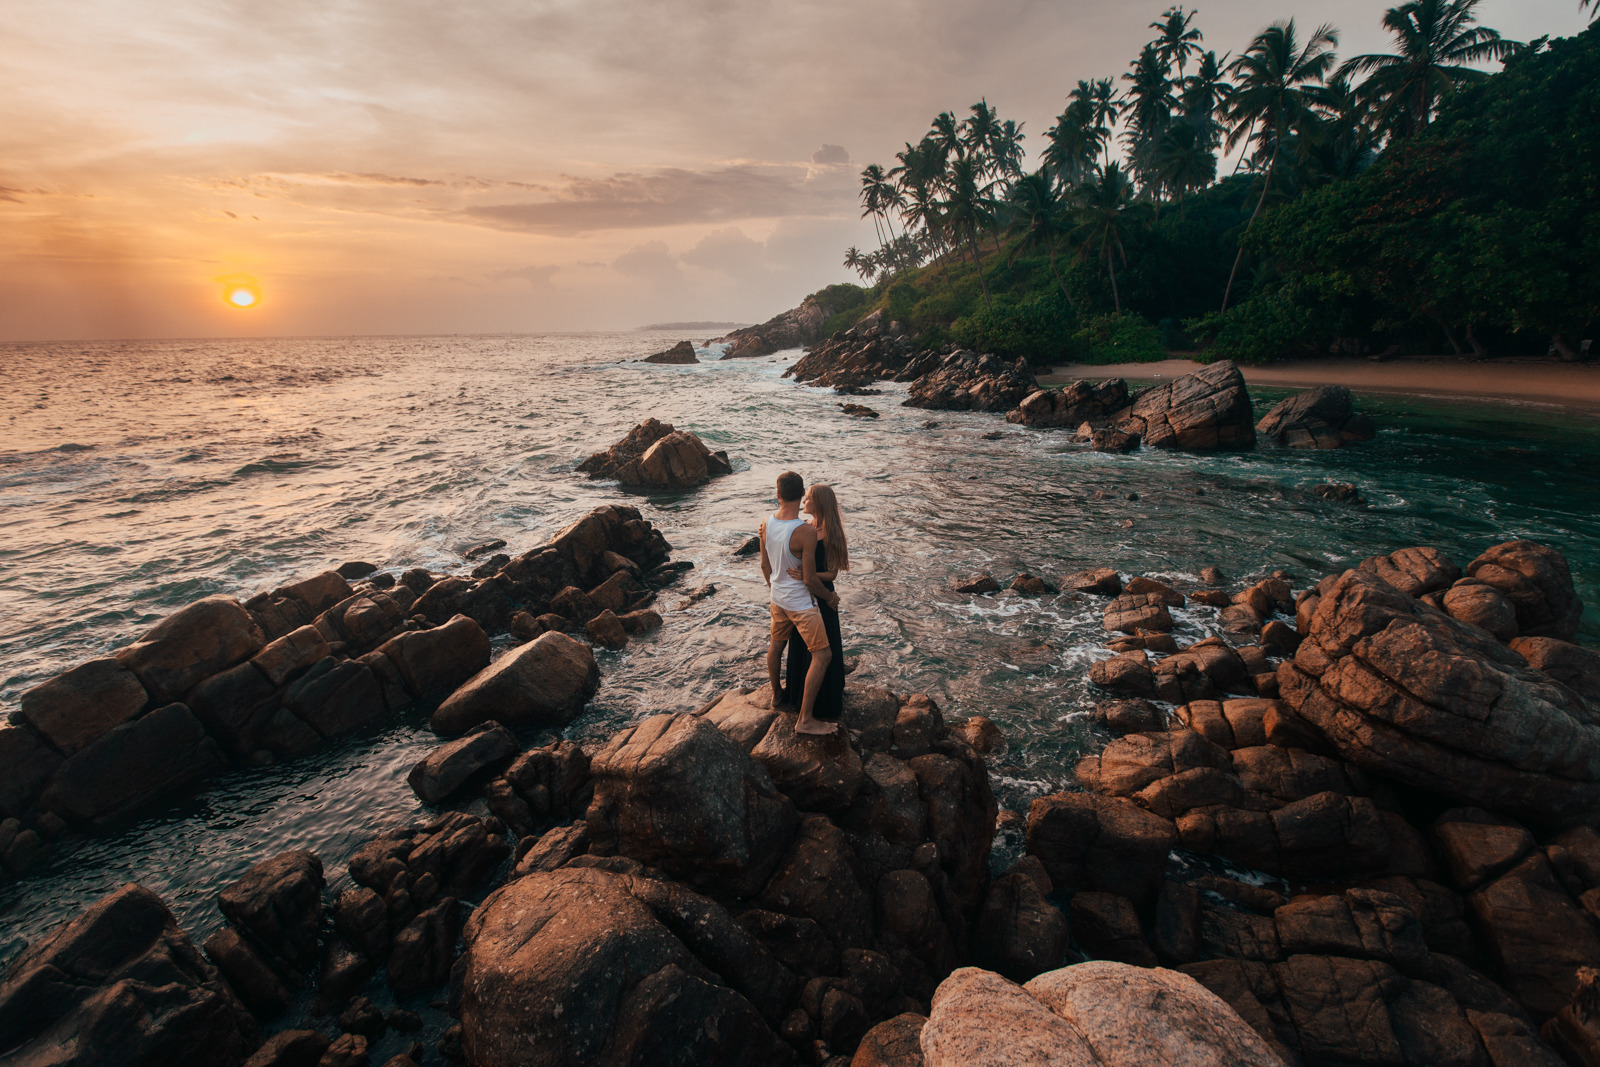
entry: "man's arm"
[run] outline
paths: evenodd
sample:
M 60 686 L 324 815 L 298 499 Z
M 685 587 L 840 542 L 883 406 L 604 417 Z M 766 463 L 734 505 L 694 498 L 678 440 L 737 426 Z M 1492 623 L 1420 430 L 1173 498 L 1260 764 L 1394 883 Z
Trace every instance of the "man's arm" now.
M 801 558 L 804 583 L 812 594 L 820 600 L 832 605 L 837 604 L 837 595 L 824 586 L 815 569 L 815 550 L 817 539 L 815 528 L 805 523 L 795 533 L 800 542 L 798 554 Z
M 770 559 L 766 550 L 765 539 L 766 524 L 764 522 L 758 532 L 760 543 L 761 570 L 766 583 L 770 588 L 772 576 L 772 568 Z

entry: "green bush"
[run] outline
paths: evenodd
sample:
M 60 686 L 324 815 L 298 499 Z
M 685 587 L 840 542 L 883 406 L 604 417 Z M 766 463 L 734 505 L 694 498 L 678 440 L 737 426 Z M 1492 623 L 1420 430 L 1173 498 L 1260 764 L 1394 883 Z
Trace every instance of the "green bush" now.
M 1261 363 L 1304 355 L 1313 349 L 1318 330 L 1314 312 L 1298 301 L 1286 286 L 1258 293 L 1223 313 L 1214 312 L 1188 321 L 1185 327 L 1205 346 L 1197 358 L 1204 363 L 1227 358 L 1242 363 Z
M 1126 312 L 1120 315 L 1099 315 L 1085 319 L 1069 340 L 1068 351 L 1072 361 L 1090 364 L 1103 364 L 1159 361 L 1167 358 L 1167 352 L 1161 342 L 1161 331 L 1138 315 Z
M 960 345 L 982 352 L 991 352 L 1011 359 L 1022 358 L 1039 365 L 1058 362 L 1068 348 L 1075 316 L 1065 300 L 1058 293 L 1032 295 L 1020 302 L 996 301 L 990 306 L 977 309 L 956 320 L 950 327 L 951 337 Z

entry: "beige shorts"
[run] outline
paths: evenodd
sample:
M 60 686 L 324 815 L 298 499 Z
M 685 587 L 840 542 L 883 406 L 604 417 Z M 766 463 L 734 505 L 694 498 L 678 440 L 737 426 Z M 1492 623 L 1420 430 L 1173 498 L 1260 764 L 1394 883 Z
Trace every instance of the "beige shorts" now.
M 819 610 L 814 607 L 800 612 L 790 611 L 775 604 L 770 604 L 771 622 L 771 644 L 785 643 L 793 632 L 799 632 L 809 651 L 815 653 L 829 648 L 827 633 Z

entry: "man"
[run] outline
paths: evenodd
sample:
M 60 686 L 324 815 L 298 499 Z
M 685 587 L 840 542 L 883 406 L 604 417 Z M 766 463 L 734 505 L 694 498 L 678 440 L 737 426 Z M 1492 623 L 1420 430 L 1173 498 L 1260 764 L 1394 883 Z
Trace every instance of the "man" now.
M 798 631 L 812 657 L 805 679 L 803 697 L 795 732 L 825 736 L 837 731 L 837 724 L 816 719 L 812 713 L 832 655 L 822 617 L 816 605 L 818 597 L 835 607 L 839 599 L 818 580 L 815 570 L 817 531 L 799 515 L 805 487 L 799 474 L 786 471 L 776 481 L 779 509 L 767 518 L 760 531 L 762 572 L 770 590 L 771 627 L 767 663 L 775 708 L 782 702 L 780 674 L 781 657 L 791 634 Z M 797 566 L 804 577 L 797 580 L 788 573 Z

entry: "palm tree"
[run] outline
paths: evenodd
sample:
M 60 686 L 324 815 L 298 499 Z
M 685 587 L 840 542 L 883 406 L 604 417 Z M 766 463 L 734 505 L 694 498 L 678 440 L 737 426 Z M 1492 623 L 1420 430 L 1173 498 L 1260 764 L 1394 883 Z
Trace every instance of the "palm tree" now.
M 1323 85 L 1315 88 L 1314 98 L 1317 114 L 1304 124 L 1301 135 L 1294 140 L 1302 181 L 1313 184 L 1352 178 L 1368 167 L 1376 159 L 1379 134 L 1369 122 L 1368 98 L 1341 73 L 1332 77 Z
M 991 217 L 990 202 L 991 185 L 984 182 L 984 174 L 976 160 L 969 156 L 962 156 L 951 163 L 947 183 L 946 215 L 958 232 L 964 235 L 969 243 L 987 308 L 990 302 L 977 237 L 978 229 L 987 226 Z
M 932 123 L 927 139 L 933 142 L 941 155 L 941 163 L 948 160 L 952 155 L 957 156 L 964 154 L 964 147 L 962 143 L 960 122 L 947 110 L 936 116 Z
M 1186 119 L 1181 119 L 1172 123 L 1155 146 L 1153 163 L 1159 184 L 1178 195 L 1181 212 L 1183 199 L 1187 192 L 1204 188 L 1212 183 L 1216 176 L 1217 158 L 1202 129 Z
M 1107 164 L 1110 164 L 1110 137 L 1111 129 L 1123 110 L 1123 102 L 1116 94 L 1113 80 L 1108 78 L 1098 80 L 1093 83 L 1091 99 L 1093 107 L 1094 125 L 1105 130 L 1104 143 Z
M 1600 18 L 1600 0 L 1580 0 L 1580 11 L 1593 5 L 1594 9 L 1590 17 L 1591 24 Z
M 1171 82 L 1167 75 L 1168 67 L 1160 60 L 1155 44 L 1147 44 L 1142 50 L 1131 71 L 1122 78 L 1131 84 L 1126 97 L 1128 121 L 1123 140 L 1128 149 L 1129 166 L 1146 192 L 1159 192 L 1159 180 L 1156 176 L 1154 166 L 1155 147 L 1171 122 L 1174 105 Z
M 1066 108 L 1046 134 L 1048 143 L 1042 155 L 1042 161 L 1051 174 L 1066 188 L 1074 188 L 1093 172 L 1104 136 L 1104 129 L 1093 124 L 1093 106 L 1090 100 L 1073 97 Z M 1087 82 L 1079 82 L 1080 86 L 1087 86 Z
M 1153 43 L 1162 61 L 1169 66 L 1176 64 L 1181 82 L 1186 62 L 1189 56 L 1200 52 L 1199 42 L 1204 39 L 1201 31 L 1189 27 L 1197 12 L 1186 13 L 1181 6 L 1174 6 L 1164 13 L 1161 20 L 1150 24 L 1150 28 L 1158 31 L 1158 36 Z
M 870 256 L 862 254 L 856 246 L 852 246 L 846 251 L 843 263 L 845 267 L 859 274 L 866 280 L 872 268 L 870 264 Z
M 1228 103 L 1227 118 L 1232 124 L 1227 143 L 1230 150 L 1259 126 L 1258 151 L 1267 155 L 1262 193 L 1245 231 L 1252 227 L 1268 196 L 1281 145 L 1293 125 L 1311 112 L 1313 100 L 1308 87 L 1324 80 L 1336 59 L 1332 50 L 1337 46 L 1337 31 L 1327 24 L 1319 27 L 1302 48 L 1298 44 L 1295 24 L 1292 19 L 1285 23 L 1274 23 L 1256 37 L 1248 49 L 1227 68 L 1236 81 L 1233 94 Z M 1241 243 L 1221 305 L 1225 312 L 1244 249 Z
M 1397 54 L 1367 54 L 1349 59 L 1340 69 L 1341 74 L 1360 72 L 1370 75 L 1361 88 L 1376 104 L 1375 121 L 1380 130 L 1396 138 L 1413 135 L 1426 127 L 1436 111 L 1440 99 L 1458 84 L 1487 78 L 1487 72 L 1464 64 L 1506 58 L 1516 44 L 1502 39 L 1496 30 L 1477 26 L 1474 11 L 1480 0 L 1414 0 L 1388 10 L 1381 21 L 1395 39 Z
M 1020 142 L 1027 136 L 1022 132 L 1022 124 L 1008 119 L 999 124 L 990 139 L 990 152 L 999 173 L 1013 177 L 1019 177 L 1022 173 L 1021 164 L 1025 154 Z
M 1120 257 L 1126 267 L 1127 261 L 1123 237 L 1133 223 L 1142 220 L 1140 209 L 1146 206 L 1133 204 L 1134 187 L 1116 163 L 1111 163 L 1104 170 L 1098 182 L 1085 182 L 1077 191 L 1076 225 L 1068 238 L 1079 245 L 1079 258 L 1092 254 L 1106 264 L 1110 277 L 1116 313 L 1121 314 L 1120 299 L 1115 274 L 1115 259 Z
M 1068 304 L 1077 310 L 1057 269 L 1056 252 L 1057 241 L 1067 233 L 1061 202 L 1055 183 L 1046 169 L 1042 168 L 1030 174 L 1021 176 L 1010 189 L 1009 200 L 1019 219 L 1026 221 L 1022 237 L 1013 247 L 1008 265 L 1021 250 L 1043 246 L 1048 253 L 1051 272 Z
M 1220 127 L 1218 117 L 1232 93 L 1232 85 L 1225 80 L 1222 67 L 1227 58 L 1219 60 L 1214 51 L 1208 51 L 1202 55 L 1196 74 L 1182 79 L 1180 100 L 1183 118 L 1200 132 L 1207 147 L 1215 149 L 1220 140 Z
M 880 246 L 886 246 L 895 236 L 889 214 L 891 210 L 903 206 L 903 198 L 880 164 L 872 164 L 863 169 L 860 176 L 861 198 L 864 206 L 863 217 L 872 214 L 876 228 L 880 217 L 889 234 L 889 241 L 885 241 L 881 229 L 879 233 Z
M 990 152 L 995 135 L 999 128 L 999 120 L 993 108 L 987 104 L 985 98 L 970 106 L 971 115 L 962 122 L 961 140 L 968 156 L 976 158 L 982 170 L 987 174 L 996 173 L 996 161 Z

